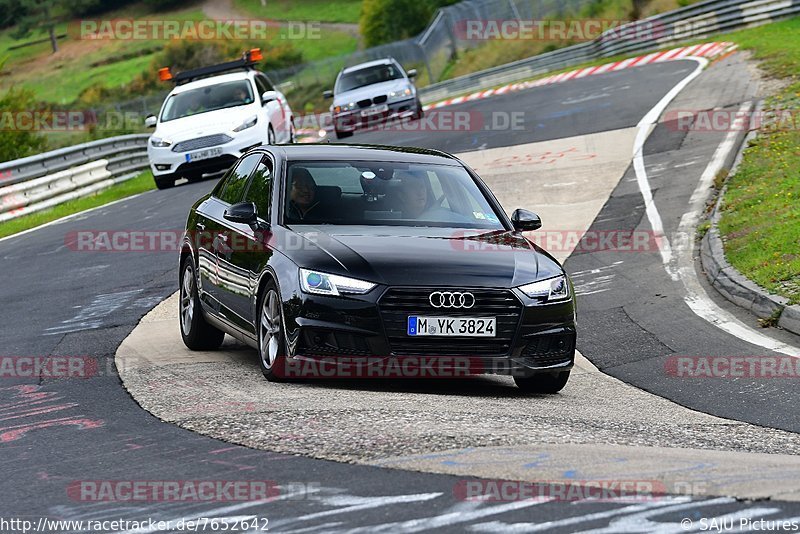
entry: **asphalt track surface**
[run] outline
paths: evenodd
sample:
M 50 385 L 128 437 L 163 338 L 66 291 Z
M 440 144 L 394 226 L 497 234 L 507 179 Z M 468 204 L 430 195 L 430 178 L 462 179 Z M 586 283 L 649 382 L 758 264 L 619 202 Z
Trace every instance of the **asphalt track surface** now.
M 113 373 L 85 379 L 4 378 L 0 386 L 0 461 L 4 473 L 0 505 L 3 517 L 170 519 L 200 516 L 254 516 L 270 518 L 270 531 L 321 530 L 417 531 L 430 529 L 492 531 L 515 525 L 521 531 L 546 528 L 555 532 L 609 528 L 607 532 L 664 530 L 682 533 L 678 520 L 733 513 L 788 518 L 800 517 L 797 503 L 742 503 L 729 499 L 670 498 L 651 503 L 607 502 L 463 502 L 453 496 L 458 477 L 351 465 L 258 451 L 231 445 L 160 422 L 133 402 Z M 7 356 L 81 355 L 100 359 L 100 369 L 111 368 L 116 348 L 148 310 L 176 290 L 177 264 L 175 253 L 75 252 L 66 245 L 68 233 L 79 230 L 180 230 L 190 204 L 214 185 L 206 182 L 145 194 L 0 243 L 0 267 L 3 273 L 0 347 Z M 681 290 L 668 279 L 657 255 L 576 254 L 566 262 L 569 272 L 602 269 L 622 260 L 624 267 L 600 292 L 582 296 L 579 349 L 602 370 L 642 388 L 706 412 L 797 432 L 800 418 L 794 409 L 798 393 L 788 381 L 688 383 L 663 376 L 663 361 L 671 355 L 761 354 L 765 352 L 713 328 L 682 305 Z M 694 68 L 694 62 L 684 61 L 632 69 L 464 104 L 451 109 L 485 113 L 524 111 L 524 130 L 423 133 L 369 132 L 354 136 L 353 142 L 422 145 L 457 152 L 573 136 L 633 126 L 677 83 Z M 269 503 L 127 503 L 83 502 L 70 497 L 65 488 L 80 480 L 210 480 L 272 480 L 285 487 L 283 498 Z M 626 174 L 596 221 L 594 227 L 633 228 L 647 224 L 635 186 Z M 668 229 L 676 224 L 697 181 L 666 169 L 653 179 L 656 198 Z M 646 164 L 664 164 L 680 143 L 663 127 L 645 145 Z M 698 157 L 708 156 L 719 139 L 697 139 Z

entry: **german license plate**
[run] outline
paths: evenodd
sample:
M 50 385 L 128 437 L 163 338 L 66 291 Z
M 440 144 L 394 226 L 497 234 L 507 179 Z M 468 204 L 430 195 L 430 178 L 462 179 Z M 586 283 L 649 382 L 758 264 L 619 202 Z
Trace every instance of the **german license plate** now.
M 189 153 L 185 156 L 187 162 L 197 161 L 212 158 L 218 156 L 222 154 L 222 148 L 211 148 L 205 150 Z
M 496 317 L 446 317 L 424 316 L 408 316 L 408 336 L 433 336 L 456 337 L 496 337 Z
M 388 105 L 382 105 L 366 109 L 361 111 L 361 116 L 366 117 L 384 113 L 388 111 Z

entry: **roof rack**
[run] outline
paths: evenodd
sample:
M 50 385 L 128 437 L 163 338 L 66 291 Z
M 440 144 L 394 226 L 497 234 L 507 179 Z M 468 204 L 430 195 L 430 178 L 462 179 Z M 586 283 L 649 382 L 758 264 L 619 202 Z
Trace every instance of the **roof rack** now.
M 241 70 L 252 70 L 253 66 L 263 59 L 261 49 L 255 48 L 244 52 L 240 59 L 219 64 L 190 70 L 178 73 L 173 76 L 167 77 L 167 74 L 161 77 L 162 80 L 171 80 L 177 85 L 184 84 L 199 79 L 226 72 Z

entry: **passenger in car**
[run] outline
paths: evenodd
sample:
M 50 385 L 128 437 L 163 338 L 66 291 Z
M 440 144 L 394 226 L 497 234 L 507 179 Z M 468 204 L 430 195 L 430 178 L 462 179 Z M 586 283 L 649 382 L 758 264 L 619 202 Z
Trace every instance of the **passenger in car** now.
M 289 202 L 287 208 L 287 215 L 288 219 L 296 222 L 301 221 L 313 220 L 317 222 L 325 222 L 335 215 L 335 209 L 336 197 L 341 196 L 341 189 L 337 187 L 319 187 L 308 169 L 296 166 L 291 168 Z M 325 195 L 321 194 L 325 188 Z
M 470 222 L 468 217 L 445 208 L 435 202 L 435 198 L 425 179 L 410 172 L 401 172 L 394 175 L 401 180 L 399 194 L 403 219 L 415 219 L 445 223 Z
M 401 209 L 404 218 L 411 219 L 419 218 L 426 210 L 430 205 L 427 188 L 422 178 L 404 172 L 398 173 L 397 177 L 402 181 L 400 183 L 399 196 L 401 203 Z

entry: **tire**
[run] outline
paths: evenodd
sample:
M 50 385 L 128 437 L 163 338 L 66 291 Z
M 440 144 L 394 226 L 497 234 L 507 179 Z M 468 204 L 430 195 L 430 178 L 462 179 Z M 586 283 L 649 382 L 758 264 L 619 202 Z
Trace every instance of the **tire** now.
M 174 175 L 164 175 L 166 176 L 158 177 L 154 178 L 156 186 L 158 190 L 163 190 L 171 188 L 175 186 L 175 179 Z
M 272 145 L 276 144 L 276 139 L 274 130 L 272 126 L 270 125 L 268 129 L 268 136 L 267 143 L 268 145 Z
M 564 371 L 555 373 L 539 373 L 528 376 L 515 376 L 514 380 L 518 388 L 526 393 L 539 394 L 555 394 L 564 388 L 570 376 L 570 371 Z
M 181 266 L 181 282 L 179 304 L 179 321 L 183 342 L 190 350 L 197 351 L 218 349 L 224 340 L 224 332 L 209 324 L 204 317 L 197 290 L 196 275 L 193 259 L 191 255 L 186 257 Z
M 417 107 L 417 111 L 412 119 L 416 120 L 421 120 L 424 116 L 424 111 L 423 106 L 419 100 L 417 100 L 416 103 Z
M 262 373 L 269 382 L 286 382 L 285 374 L 286 348 L 282 307 L 277 287 L 273 281 L 269 281 L 263 289 L 258 301 L 257 325 L 258 343 L 258 360 Z
M 336 130 L 334 130 L 336 138 L 338 139 L 342 139 L 350 137 L 353 135 L 353 132 L 347 132 Z
M 290 137 L 288 143 L 292 144 L 296 143 L 296 132 L 293 122 L 290 126 Z

